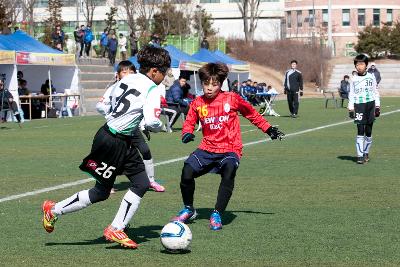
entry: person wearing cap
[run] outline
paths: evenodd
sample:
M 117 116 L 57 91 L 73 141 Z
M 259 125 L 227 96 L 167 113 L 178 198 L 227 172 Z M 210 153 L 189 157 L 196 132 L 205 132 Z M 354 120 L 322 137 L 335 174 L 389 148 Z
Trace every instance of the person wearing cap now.
M 376 65 L 373 61 L 371 64 L 371 67 L 368 69 L 368 73 L 370 73 L 374 74 L 377 84 L 379 85 L 379 84 L 381 80 L 381 76 L 379 71 L 376 67 Z

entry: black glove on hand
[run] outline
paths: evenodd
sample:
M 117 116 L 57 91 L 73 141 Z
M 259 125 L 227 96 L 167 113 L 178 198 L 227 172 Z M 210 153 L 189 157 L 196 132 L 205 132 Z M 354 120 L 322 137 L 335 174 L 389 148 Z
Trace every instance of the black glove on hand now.
M 272 126 L 268 128 L 266 132 L 270 137 L 273 140 L 277 139 L 282 140 L 285 135 L 284 133 L 280 131 L 277 127 Z
M 350 110 L 352 111 L 349 111 L 349 117 L 352 119 L 356 118 L 355 117 L 355 115 L 354 110 Z
M 286 95 L 287 94 L 287 90 L 285 88 L 284 90 L 284 94 Z
M 303 91 L 300 91 L 300 96 L 303 96 Z
M 195 135 L 191 133 L 184 133 L 182 137 L 182 141 L 183 143 L 187 143 L 191 141 L 194 141 Z
M 145 129 L 142 131 L 143 133 L 146 137 L 149 142 L 151 137 L 150 135 L 150 131 L 147 129 Z
M 380 107 L 375 107 L 375 117 L 379 117 L 380 115 Z

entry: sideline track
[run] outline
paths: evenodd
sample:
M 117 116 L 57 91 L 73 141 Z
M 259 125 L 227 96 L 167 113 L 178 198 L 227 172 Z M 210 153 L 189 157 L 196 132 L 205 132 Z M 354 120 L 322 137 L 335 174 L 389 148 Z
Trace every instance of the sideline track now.
M 66 188 L 86 183 L 93 181 L 92 177 L 91 178 L 84 179 L 69 183 L 67 183 L 56 186 L 44 188 L 20 194 L 13 195 L 2 198 L 0 198 L 0 203 L 4 202 L 18 199 L 29 196 L 37 195 L 39 194 Z M 353 120 L 347 120 L 341 122 L 330 124 L 308 129 L 292 133 L 286 134 L 285 138 L 286 137 L 290 137 L 299 135 L 328 128 L 337 126 L 353 122 Z M 154 164 L 154 166 L 159 166 L 181 161 L 186 160 L 187 156 L 182 157 L 160 162 Z M 263 139 L 251 142 L 243 144 L 243 146 L 249 146 L 265 142 L 270 142 L 272 139 Z M 385 116 L 400 112 L 400 108 L 392 111 L 380 114 L 381 116 Z

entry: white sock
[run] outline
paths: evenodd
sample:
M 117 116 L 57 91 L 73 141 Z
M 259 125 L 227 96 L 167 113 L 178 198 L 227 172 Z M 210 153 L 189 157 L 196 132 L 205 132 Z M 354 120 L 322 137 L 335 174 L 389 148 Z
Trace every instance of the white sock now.
M 80 210 L 92 204 L 90 201 L 89 196 L 89 190 L 84 190 L 77 193 L 66 199 L 56 203 L 53 211 L 56 215 L 60 215 Z
M 128 191 L 124 196 L 121 202 L 121 204 L 117 213 L 112 223 L 111 222 L 112 227 L 113 227 L 119 230 L 123 230 L 129 222 L 135 213 L 140 203 L 141 199 L 140 197 L 130 190 L 128 190 Z
M 365 154 L 369 153 L 369 151 L 372 145 L 372 137 L 369 137 L 365 136 L 364 143 L 364 153 L 367 153 Z
M 357 156 L 359 157 L 363 157 L 364 151 L 364 136 L 361 136 L 357 135 L 356 140 L 356 146 Z
M 154 176 L 154 168 L 153 159 L 149 159 L 151 160 L 143 160 L 145 166 L 145 170 L 150 182 L 154 182 L 155 181 Z

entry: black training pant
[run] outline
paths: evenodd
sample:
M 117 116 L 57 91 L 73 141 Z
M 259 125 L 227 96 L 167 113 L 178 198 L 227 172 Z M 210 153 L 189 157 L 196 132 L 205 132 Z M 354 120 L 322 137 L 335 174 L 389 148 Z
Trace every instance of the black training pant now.
M 298 92 L 294 92 L 288 91 L 287 94 L 287 99 L 290 113 L 293 114 L 298 114 L 299 103 L 299 99 Z

